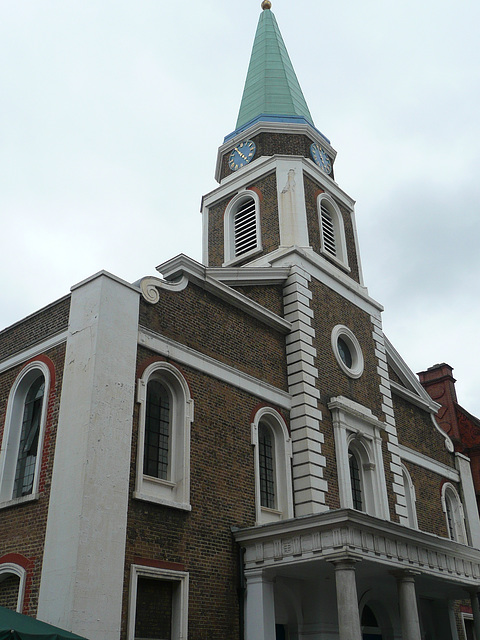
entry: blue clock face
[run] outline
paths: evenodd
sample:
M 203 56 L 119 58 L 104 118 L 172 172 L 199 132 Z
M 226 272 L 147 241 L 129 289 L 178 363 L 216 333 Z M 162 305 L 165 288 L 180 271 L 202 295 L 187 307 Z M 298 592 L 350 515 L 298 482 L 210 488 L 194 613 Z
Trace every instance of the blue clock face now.
M 311 157 L 318 166 L 327 174 L 331 174 L 332 168 L 331 161 L 325 149 L 318 144 L 317 143 L 313 143 L 310 148 Z
M 231 170 L 235 171 L 241 168 L 250 162 L 254 157 L 256 150 L 256 146 L 254 142 L 250 140 L 244 140 L 237 145 L 232 151 L 230 155 L 228 164 Z

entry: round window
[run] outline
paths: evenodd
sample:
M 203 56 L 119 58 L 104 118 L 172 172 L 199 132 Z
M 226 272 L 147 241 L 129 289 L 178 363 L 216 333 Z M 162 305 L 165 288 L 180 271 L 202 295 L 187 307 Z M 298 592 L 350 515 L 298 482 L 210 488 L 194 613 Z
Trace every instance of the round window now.
M 332 348 L 338 363 L 343 371 L 350 377 L 357 378 L 362 375 L 364 367 L 364 361 L 359 342 L 351 330 L 347 327 L 343 325 L 338 325 L 333 328 L 331 339 Z

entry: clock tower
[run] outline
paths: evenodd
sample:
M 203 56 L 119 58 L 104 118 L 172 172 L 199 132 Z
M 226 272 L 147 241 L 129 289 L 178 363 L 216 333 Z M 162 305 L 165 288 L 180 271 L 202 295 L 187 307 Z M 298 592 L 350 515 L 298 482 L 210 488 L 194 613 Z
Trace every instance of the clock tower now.
M 383 332 L 381 328 L 381 306 L 369 296 L 363 282 L 357 239 L 353 200 L 335 181 L 335 151 L 329 140 L 315 125 L 297 78 L 269 1 L 264 1 L 262 7 L 235 130 L 226 136 L 218 151 L 216 177 L 220 186 L 203 198 L 203 262 L 212 276 L 252 297 L 258 294 L 258 285 L 264 285 L 261 303 L 266 304 L 268 286 L 281 288 L 283 298 L 279 306 L 292 329 L 286 338 L 285 365 L 292 406 L 289 423 L 293 448 L 293 501 L 295 516 L 310 515 L 349 504 L 350 496 L 342 486 L 348 447 L 343 428 L 358 412 L 365 422 L 383 420 L 391 405 Z M 395 443 L 396 431 L 393 416 L 387 416 L 391 423 L 381 440 L 380 431 L 373 429 L 371 458 L 379 465 L 388 464 L 391 457 L 389 445 Z M 375 514 L 385 518 L 389 511 L 385 476 L 379 473 L 372 482 L 372 492 L 377 496 Z M 392 478 L 393 496 L 402 480 L 396 477 Z M 337 464 L 343 471 L 343 476 L 334 471 Z

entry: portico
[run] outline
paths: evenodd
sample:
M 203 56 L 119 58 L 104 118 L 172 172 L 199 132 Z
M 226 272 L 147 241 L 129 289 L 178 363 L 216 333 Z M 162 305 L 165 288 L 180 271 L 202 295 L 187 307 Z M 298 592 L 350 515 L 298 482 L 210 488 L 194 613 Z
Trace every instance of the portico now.
M 246 627 L 246 640 L 274 640 L 279 627 L 286 627 L 289 639 L 304 638 L 359 640 L 366 638 L 381 638 L 385 640 L 421 640 L 428 638 L 439 640 L 456 640 L 456 632 L 452 623 L 449 605 L 452 600 L 471 597 L 474 605 L 480 582 L 480 552 L 452 541 L 411 529 L 352 510 L 337 510 L 295 520 L 235 531 L 235 539 L 245 550 L 246 601 L 245 606 L 245 621 L 256 621 Z M 476 626 L 480 623 L 478 603 L 473 609 Z

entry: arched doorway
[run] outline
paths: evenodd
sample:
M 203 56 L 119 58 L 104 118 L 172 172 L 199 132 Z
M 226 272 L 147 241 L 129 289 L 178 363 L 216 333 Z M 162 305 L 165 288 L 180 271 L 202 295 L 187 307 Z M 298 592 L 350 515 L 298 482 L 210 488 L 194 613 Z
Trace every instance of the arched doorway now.
M 365 605 L 362 612 L 361 620 L 362 636 L 363 640 L 382 640 L 382 635 L 381 630 L 376 617 L 374 613 L 371 608 L 367 605 Z

